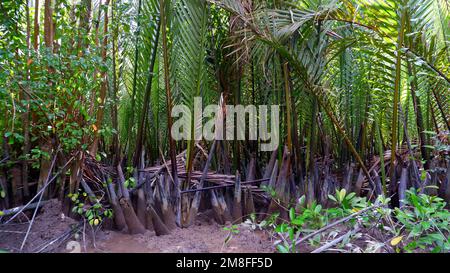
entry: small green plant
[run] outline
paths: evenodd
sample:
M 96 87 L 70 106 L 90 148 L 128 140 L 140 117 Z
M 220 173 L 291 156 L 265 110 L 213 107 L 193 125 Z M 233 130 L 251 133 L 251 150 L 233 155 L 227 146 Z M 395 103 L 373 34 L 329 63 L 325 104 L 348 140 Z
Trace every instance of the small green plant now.
M 262 185 L 261 188 L 264 191 L 272 198 L 275 198 L 277 194 L 276 193 L 275 189 L 273 187 L 265 185 Z
M 283 223 L 280 225 L 276 226 L 275 231 L 279 236 L 280 238 L 281 239 L 275 242 L 276 246 L 276 249 L 281 253 L 291 253 L 289 252 L 295 253 L 296 251 L 296 243 L 295 245 L 296 239 L 300 236 L 300 232 L 296 229 L 296 227 L 287 223 Z
M 126 188 L 130 189 L 136 187 L 137 183 L 137 182 L 133 175 L 134 169 L 133 167 L 127 167 L 126 170 L 126 176 L 129 177 L 129 178 L 125 180 L 124 184 Z
M 442 198 L 426 195 L 415 189 L 407 190 L 403 207 L 392 209 L 388 207 L 390 199 L 379 195 L 376 201 L 377 205 L 373 210 L 369 210 L 348 220 L 343 226 L 351 229 L 357 224 L 362 227 L 369 229 L 376 228 L 385 234 L 391 234 L 390 245 L 396 251 L 415 252 L 419 251 L 442 252 L 450 252 L 450 212 L 445 208 L 446 204 Z M 284 253 L 297 251 L 296 242 L 301 235 L 319 229 L 333 219 L 342 218 L 373 205 L 364 198 L 357 197 L 352 193 L 347 194 L 345 190 L 338 190 L 335 195 L 329 195 L 330 200 L 334 202 L 336 206 L 325 209 L 315 203 L 305 207 L 304 197 L 299 199 L 296 209 L 292 208 L 289 211 L 289 221 L 276 225 L 275 231 L 280 239 L 275 243 L 278 251 Z M 386 246 L 386 239 L 372 241 L 364 251 L 375 251 Z M 310 245 L 316 245 L 321 243 L 321 237 L 318 235 L 309 240 Z M 330 231 L 329 235 L 337 235 L 336 231 Z M 327 238 L 325 231 L 322 236 Z
M 87 193 L 81 191 L 78 193 L 68 195 L 68 196 L 74 204 L 74 207 L 72 208 L 72 212 L 76 213 L 85 218 L 91 226 L 97 226 L 102 222 L 104 218 L 113 218 L 113 213 L 112 209 L 105 208 L 97 198 L 90 201 L 93 202 L 93 205 L 88 204 L 90 203 L 89 199 L 93 199 L 88 197 Z
M 135 178 L 133 177 L 129 177 L 124 183 L 125 187 L 128 189 L 132 189 L 132 188 L 136 187 L 137 183 Z
M 289 211 L 289 221 L 280 224 L 275 227 L 275 231 L 282 240 L 276 241 L 276 247 L 279 252 L 283 253 L 292 252 L 296 253 L 296 245 L 295 243 L 302 233 L 309 232 L 322 227 L 327 223 L 327 217 L 321 205 L 314 202 L 310 205 L 305 205 L 305 196 L 302 196 L 298 201 L 296 208 L 291 208 Z M 313 243 L 320 239 L 320 234 L 311 240 L 310 243 Z
M 417 249 L 428 250 L 432 252 L 448 252 L 450 249 L 450 241 L 449 237 L 450 229 L 449 223 L 450 219 L 450 212 L 445 209 L 446 203 L 443 199 L 436 196 L 431 196 L 418 192 L 414 189 L 406 191 L 406 200 L 404 200 L 404 207 L 394 209 L 395 216 L 401 225 L 400 229 L 405 236 L 405 244 L 403 249 L 407 252 L 412 252 Z
M 332 195 L 328 195 L 329 199 L 333 201 L 340 207 L 344 210 L 353 210 L 366 207 L 368 205 L 365 197 L 357 197 L 355 193 L 353 192 L 347 194 L 346 190 L 345 189 L 341 189 L 340 191 L 336 190 L 336 192 L 334 196 Z
M 335 195 L 328 195 L 328 197 L 331 201 L 335 203 L 336 206 L 331 208 L 327 209 L 326 214 L 329 220 L 334 219 L 341 218 L 347 216 L 364 208 L 372 204 L 366 200 L 366 197 L 357 197 L 355 193 L 353 192 L 347 194 L 346 189 L 336 190 Z M 349 221 L 350 225 L 354 225 L 354 220 Z M 367 215 L 362 217 L 366 217 L 363 222 L 367 221 Z
M 226 231 L 228 231 L 228 235 L 226 237 L 224 241 L 224 244 L 227 244 L 232 239 L 233 235 L 238 234 L 239 234 L 239 232 L 238 225 L 230 225 L 232 226 L 222 228 Z
M 245 222 L 241 224 L 245 226 L 246 226 L 253 230 L 266 230 L 270 228 L 273 228 L 277 225 L 275 225 L 277 218 L 279 214 L 275 213 L 260 222 L 257 221 L 256 215 L 257 214 L 253 213 L 251 214 L 250 214 L 249 218 L 245 220 Z
M 8 143 L 9 145 L 13 145 L 15 143 L 23 143 L 24 139 L 24 138 L 21 134 L 10 132 L 6 132 L 4 135 L 5 138 L 8 139 Z
M 330 223 L 331 220 L 347 216 L 364 208 L 371 205 L 365 198 L 357 197 L 355 193 L 347 193 L 345 189 L 341 189 L 336 191 L 335 195 L 328 195 L 329 199 L 335 203 L 334 207 L 325 209 L 319 204 L 313 202 L 309 205 L 305 205 L 305 196 L 299 197 L 296 207 L 289 210 L 289 221 L 275 226 L 275 231 L 280 239 L 276 243 L 276 247 L 278 251 L 283 253 L 290 252 L 296 252 L 296 242 L 302 234 L 309 233 L 321 228 Z M 357 220 L 363 223 L 370 223 L 374 215 L 369 214 L 348 221 L 348 225 L 353 226 Z M 319 245 L 324 235 L 324 233 L 315 235 L 308 241 L 310 245 Z
M 33 159 L 32 166 L 32 167 L 36 169 L 40 168 L 40 161 L 41 159 L 50 160 L 50 156 L 49 153 L 38 148 L 35 148 L 31 149 L 31 159 Z

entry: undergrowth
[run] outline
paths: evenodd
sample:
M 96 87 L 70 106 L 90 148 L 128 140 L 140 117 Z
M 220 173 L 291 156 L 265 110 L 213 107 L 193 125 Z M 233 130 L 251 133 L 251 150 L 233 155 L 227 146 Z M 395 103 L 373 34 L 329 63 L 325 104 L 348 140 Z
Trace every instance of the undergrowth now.
M 274 239 L 274 244 L 278 252 L 285 253 L 309 252 L 313 249 L 322 251 L 345 252 L 435 252 L 450 252 L 449 226 L 450 214 L 443 199 L 436 196 L 427 195 L 418 190 L 412 188 L 406 191 L 406 197 L 401 208 L 391 209 L 388 205 L 391 199 L 380 196 L 372 203 L 364 197 L 359 197 L 354 193 L 347 193 L 345 189 L 337 190 L 335 194 L 328 196 L 331 204 L 326 208 L 316 203 L 306 204 L 304 195 L 299 198 L 296 205 L 289 209 L 289 219 L 282 219 L 277 213 L 258 223 L 254 214 L 252 215 L 242 224 L 254 230 L 263 230 L 269 233 Z M 239 224 L 224 228 L 230 232 L 226 239 L 226 243 L 232 238 L 233 234 L 239 233 Z M 348 217 L 344 221 L 336 225 L 334 223 Z M 325 229 L 321 232 L 316 232 L 320 229 Z

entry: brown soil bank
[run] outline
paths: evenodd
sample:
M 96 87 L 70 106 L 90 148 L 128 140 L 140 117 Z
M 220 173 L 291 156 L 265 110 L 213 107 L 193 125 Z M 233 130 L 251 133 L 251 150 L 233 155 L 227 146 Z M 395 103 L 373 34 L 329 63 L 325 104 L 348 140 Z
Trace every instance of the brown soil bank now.
M 195 224 L 188 228 L 183 229 L 177 228 L 171 231 L 170 235 L 156 236 L 154 232 L 148 231 L 144 234 L 134 235 L 108 230 L 97 230 L 94 244 L 91 227 L 87 226 L 85 236 L 83 236 L 83 225 L 81 225 L 77 232 L 71 232 L 78 226 L 78 222 L 62 215 L 60 204 L 57 200 L 51 200 L 42 207 L 34 222 L 28 238 L 22 252 L 29 252 L 98 252 L 115 253 L 119 252 L 130 253 L 194 253 L 218 252 L 233 253 L 253 252 L 251 253 L 274 252 L 273 242 L 263 231 L 254 231 L 243 225 L 239 225 L 239 233 L 232 236 L 231 240 L 225 243 L 229 232 L 217 224 L 207 215 L 199 215 Z M 24 216 L 21 223 L 13 223 L 0 226 L 0 249 L 10 252 L 19 252 L 29 224 L 28 220 Z
M 112 253 L 116 252 L 139 253 L 258 253 L 275 252 L 272 243 L 266 238 L 262 232 L 241 228 L 239 234 L 233 235 L 232 239 L 226 243 L 225 242 L 228 232 L 216 224 L 202 224 L 183 229 L 175 229 L 169 235 L 159 236 L 155 236 L 153 232 L 148 231 L 147 233 L 138 235 L 132 235 L 111 231 L 105 231 L 102 239 L 98 240 L 96 244 L 97 248 L 89 247 L 87 252 L 103 252 Z
M 62 248 L 66 240 L 73 237 L 71 230 L 77 227 L 78 225 L 77 221 L 65 216 L 61 213 L 61 206 L 59 201 L 55 199 L 48 201 L 40 210 L 34 221 L 28 237 L 22 251 L 25 252 L 41 252 L 39 251 L 52 252 L 57 251 Z M 26 233 L 29 226 L 29 220 L 31 220 L 31 215 L 28 211 L 27 216 L 23 215 L 18 219 L 20 220 L 4 225 L 0 225 L 0 248 L 9 252 L 19 252 Z

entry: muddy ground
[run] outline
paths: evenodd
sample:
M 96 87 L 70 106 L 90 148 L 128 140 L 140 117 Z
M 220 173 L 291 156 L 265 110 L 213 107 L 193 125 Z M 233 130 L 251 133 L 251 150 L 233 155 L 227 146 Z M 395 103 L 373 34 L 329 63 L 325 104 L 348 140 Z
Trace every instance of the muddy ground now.
M 46 251 L 57 248 L 66 238 L 70 239 L 71 236 L 70 231 L 78 225 L 77 221 L 64 216 L 61 212 L 60 202 L 57 200 L 49 200 L 40 210 L 34 221 L 25 244 L 22 250 L 24 252 L 33 252 Z M 21 248 L 24 238 L 29 226 L 29 219 L 31 221 L 33 209 L 25 214 L 19 215 L 16 220 L 8 224 L 0 225 L 0 249 L 10 252 L 21 252 Z M 59 238 L 62 238 L 60 240 L 54 241 Z
M 225 242 L 230 233 L 221 226 L 212 221 L 208 214 L 199 215 L 195 225 L 185 229 L 175 229 L 169 235 L 157 236 L 151 231 L 138 235 L 131 235 L 111 230 L 98 229 L 94 230 L 89 226 L 64 216 L 61 212 L 60 205 L 57 200 L 52 200 L 43 206 L 36 218 L 22 251 L 27 252 L 58 252 L 123 253 L 208 253 L 263 253 L 275 251 L 272 238 L 265 231 L 253 230 L 246 225 L 239 225 L 237 234 L 233 234 L 229 241 Z M 9 252 L 21 252 L 21 246 L 29 225 L 27 217 L 23 216 L 20 223 L 12 223 L 5 225 L 0 225 L 0 250 L 5 250 Z

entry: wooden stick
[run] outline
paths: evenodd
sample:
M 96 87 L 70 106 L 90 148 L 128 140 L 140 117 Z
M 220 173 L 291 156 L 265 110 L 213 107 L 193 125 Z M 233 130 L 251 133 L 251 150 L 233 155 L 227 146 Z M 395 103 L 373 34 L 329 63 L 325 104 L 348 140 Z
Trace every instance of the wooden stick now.
M 371 206 L 363 209 L 350 215 L 330 224 L 305 236 L 295 242 L 295 246 L 315 236 L 316 235 L 321 233 L 337 225 L 345 222 L 353 218 L 370 210 L 375 209 L 381 206 L 381 204 L 375 204 Z
M 65 170 L 65 169 L 76 156 L 77 154 L 78 156 L 78 152 L 73 156 L 72 156 L 60 170 L 46 183 L 26 205 L 20 207 L 20 208 L 13 217 L 12 217 L 4 224 L 7 224 L 11 222 L 14 219 L 29 206 L 32 204 L 32 203 L 46 188 L 51 183 L 57 178 L 59 174 Z
M 273 167 L 272 173 L 270 177 L 268 186 L 271 188 L 274 188 L 276 183 L 278 172 L 278 160 L 276 160 L 274 164 L 274 169 Z
M 28 227 L 27 232 L 23 240 L 22 244 L 20 248 L 20 251 L 22 251 L 24 247 L 30 232 L 36 216 L 37 214 L 38 209 L 39 205 L 40 204 L 45 193 L 45 191 L 43 191 L 40 195 L 38 202 L 38 204 L 34 211 L 32 218 Z M 50 176 L 55 164 L 57 157 L 57 153 L 59 149 L 59 146 L 54 156 L 53 160 L 51 162 L 50 168 L 48 169 L 48 173 L 45 181 L 44 186 L 48 184 Z
M 85 178 L 81 178 L 81 182 L 80 180 L 81 185 L 84 190 L 88 195 L 89 199 L 91 202 L 95 202 L 96 201 L 96 197 L 94 193 L 90 187 L 89 186 L 84 179 Z
M 225 222 L 223 214 L 216 195 L 214 191 L 211 191 L 210 194 L 211 199 L 211 203 L 216 220 L 219 225 L 223 225 Z
M 248 188 L 244 191 L 245 201 L 245 214 L 248 215 L 253 214 L 256 212 L 254 204 L 253 195 L 252 190 Z
M 128 232 L 131 234 L 141 234 L 145 233 L 145 228 L 138 218 L 133 208 L 131 201 L 129 192 L 125 185 L 125 179 L 120 164 L 118 164 L 117 167 L 119 179 L 118 184 L 119 182 L 119 187 L 124 197 L 119 198 L 119 203 L 122 209 L 126 224 L 128 227 Z
M 217 199 L 222 212 L 224 222 L 232 222 L 232 219 L 231 214 L 225 199 L 223 192 L 219 191 L 217 193 Z
M 165 175 L 161 175 L 159 180 L 158 181 L 158 188 L 160 196 L 161 204 L 162 219 L 169 230 L 172 230 L 176 228 L 176 220 L 174 212 L 172 206 L 169 201 L 169 187 L 170 185 L 168 180 L 166 176 Z
M 163 222 L 151 204 L 147 204 L 147 209 L 151 216 L 153 225 L 155 232 L 156 235 L 158 236 L 170 234 L 170 232 L 166 225 Z
M 358 227 L 353 230 L 351 230 L 343 235 L 328 243 L 318 248 L 311 252 L 312 253 L 320 253 L 339 243 L 345 239 L 356 233 L 360 230 L 360 227 Z
M 189 226 L 193 224 L 197 214 L 201 199 L 201 191 L 203 188 L 204 181 L 208 173 L 209 166 L 213 156 L 214 152 L 215 152 L 216 140 L 214 140 L 211 146 L 206 163 L 205 164 L 199 185 L 200 189 L 199 191 L 196 191 L 196 193 L 192 202 L 188 217 L 186 221 L 187 226 Z M 180 192 L 181 195 L 184 192 Z
M 362 169 L 360 169 L 355 185 L 355 192 L 357 196 L 360 196 L 361 192 L 361 190 L 363 183 L 365 179 L 364 173 L 363 173 Z
M 142 225 L 148 229 L 147 226 L 147 214 L 146 205 L 145 194 L 143 190 L 144 189 L 139 189 L 137 192 L 137 216 L 140 221 L 141 221 Z
M 6 216 L 14 214 L 20 211 L 26 210 L 33 209 L 37 207 L 41 207 L 50 201 L 47 200 L 45 201 L 41 201 L 39 204 L 38 202 L 32 203 L 29 205 L 25 207 L 26 206 L 21 206 L 9 209 L 2 211 L 4 217 L 5 216 Z
M 229 184 L 225 185 L 221 185 L 206 187 L 194 189 L 185 190 L 180 192 L 182 194 L 196 192 L 209 190 L 222 188 L 229 187 L 233 187 L 236 185 L 234 184 Z M 251 181 L 242 182 L 239 184 L 243 185 L 255 183 L 270 180 L 270 178 L 269 178 L 265 179 L 259 179 Z
M 268 163 L 264 173 L 263 178 L 269 178 L 269 180 L 272 174 L 273 170 L 273 169 L 276 163 L 278 154 L 278 150 L 275 149 L 272 153 L 269 163 Z
M 157 177 L 164 169 L 165 168 L 160 168 L 160 169 L 153 173 L 149 175 L 150 176 L 146 179 L 143 179 L 143 181 L 138 181 L 140 182 L 136 185 L 137 186 L 130 191 L 133 193 L 143 186 L 146 183 L 155 177 Z
M 234 192 L 234 196 L 233 213 L 232 212 L 233 219 L 235 222 L 236 223 L 240 223 L 242 220 L 242 210 L 241 199 L 242 195 L 241 190 L 240 176 L 238 171 L 236 171 L 236 180 Z
M 116 225 L 117 229 L 122 231 L 126 229 L 127 227 L 124 214 L 119 202 L 117 195 L 115 191 L 113 183 L 111 183 L 107 182 L 107 190 L 109 194 L 110 198 L 110 203 L 114 213 L 114 222 Z
M 403 166 L 401 174 L 400 181 L 398 188 L 399 202 L 400 208 L 402 208 L 404 204 L 406 197 L 407 184 L 407 180 L 409 176 L 408 173 L 408 168 Z

